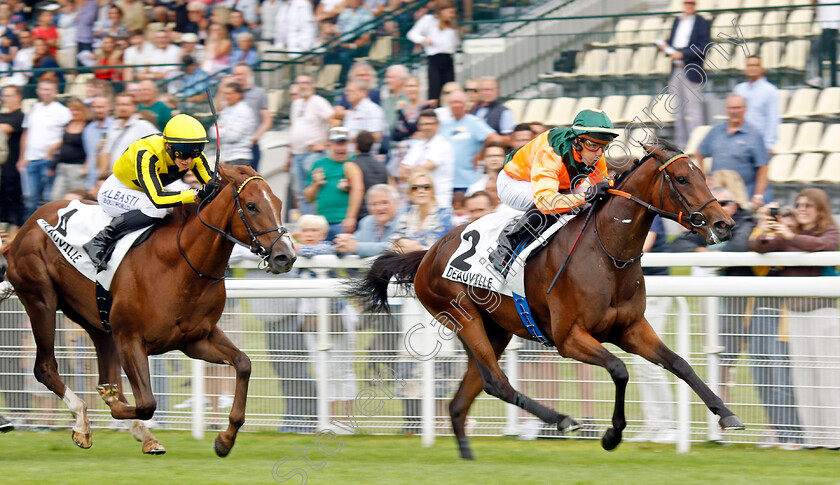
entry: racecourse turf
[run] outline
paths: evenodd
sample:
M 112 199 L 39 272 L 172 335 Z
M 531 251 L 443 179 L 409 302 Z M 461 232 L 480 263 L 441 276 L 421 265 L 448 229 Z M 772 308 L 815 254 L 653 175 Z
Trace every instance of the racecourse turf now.
M 234 449 L 226 459 L 216 457 L 212 450 L 213 433 L 201 441 L 193 440 L 187 431 L 157 431 L 156 435 L 169 451 L 164 456 L 143 456 L 136 442 L 125 432 L 94 430 L 94 446 L 88 450 L 79 449 L 71 442 L 70 431 L 36 432 L 17 430 L 0 436 L 0 484 L 89 484 L 98 483 L 133 484 L 263 484 L 277 483 L 271 475 L 276 463 L 287 455 L 292 459 L 279 465 L 277 478 L 299 466 L 308 469 L 308 482 L 291 474 L 285 483 L 336 484 L 496 484 L 548 483 L 613 485 L 622 484 L 837 484 L 840 480 L 840 452 L 825 450 L 760 450 L 744 445 L 723 446 L 712 444 L 695 445 L 689 454 L 676 454 L 674 446 L 631 443 L 623 443 L 614 452 L 604 452 L 594 440 L 543 440 L 524 442 L 509 438 L 478 438 L 473 440 L 476 462 L 464 462 L 457 458 L 454 439 L 440 436 L 432 448 L 422 448 L 419 437 L 341 436 L 343 446 L 335 457 L 323 458 L 315 449 L 314 436 L 267 433 L 241 433 Z M 322 470 L 314 471 L 295 459 L 295 448 L 302 450 L 309 447 L 308 457 Z M 337 440 L 322 449 L 336 449 Z

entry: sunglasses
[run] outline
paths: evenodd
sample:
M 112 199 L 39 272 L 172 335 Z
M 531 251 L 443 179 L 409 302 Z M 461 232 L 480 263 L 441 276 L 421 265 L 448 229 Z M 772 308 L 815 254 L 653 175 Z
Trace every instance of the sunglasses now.
M 585 139 L 581 139 L 581 142 L 582 146 L 591 151 L 605 150 L 606 146 L 606 145 L 601 144 Z
M 429 184 L 423 184 L 421 185 L 413 185 L 411 186 L 411 190 L 416 190 L 421 189 L 430 190 L 432 186 Z

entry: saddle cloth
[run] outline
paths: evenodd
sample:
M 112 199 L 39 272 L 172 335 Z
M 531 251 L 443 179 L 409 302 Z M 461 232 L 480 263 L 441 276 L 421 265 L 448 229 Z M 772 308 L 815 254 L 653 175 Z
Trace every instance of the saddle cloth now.
M 99 205 L 89 205 L 75 200 L 57 212 L 59 218 L 55 227 L 50 225 L 43 219 L 38 219 L 37 223 L 49 236 L 66 260 L 82 274 L 92 281 L 100 283 L 105 289 L 109 290 L 112 279 L 120 263 L 137 238 L 150 228 L 140 228 L 124 236 L 118 240 L 108 264 L 107 270 L 97 273 L 90 258 L 82 246 L 90 240 L 113 219 L 104 212 Z
M 524 280 L 524 266 L 529 256 L 541 247 L 562 227 L 575 215 L 566 215 L 562 216 L 526 247 L 517 254 L 506 279 L 496 271 L 489 259 L 489 254 L 496 249 L 499 234 L 515 217 L 519 217 L 518 213 L 504 212 L 488 214 L 471 223 L 462 231 L 460 245 L 450 258 L 445 267 L 443 277 L 450 280 L 493 291 L 508 296 L 525 295 Z

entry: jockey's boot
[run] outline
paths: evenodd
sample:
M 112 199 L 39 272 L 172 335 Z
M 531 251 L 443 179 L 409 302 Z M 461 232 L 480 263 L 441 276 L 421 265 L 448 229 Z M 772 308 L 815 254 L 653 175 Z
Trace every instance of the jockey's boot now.
M 98 272 L 104 271 L 107 267 L 107 263 L 113 251 L 116 241 L 121 237 L 135 230 L 152 225 L 160 219 L 149 216 L 138 210 L 132 210 L 114 218 L 109 225 L 104 228 L 90 241 L 82 247 L 88 253 L 94 266 Z
M 498 237 L 498 247 L 488 256 L 495 270 L 505 277 L 509 271 L 515 250 L 519 245 L 526 246 L 538 236 L 555 218 L 542 213 L 533 203 L 525 213 L 516 220 L 509 223 Z

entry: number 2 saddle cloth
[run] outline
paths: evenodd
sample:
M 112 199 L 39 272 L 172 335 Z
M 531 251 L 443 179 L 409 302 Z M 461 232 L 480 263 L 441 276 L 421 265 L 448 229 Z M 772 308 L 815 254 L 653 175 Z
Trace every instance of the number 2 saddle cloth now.
M 524 279 L 527 259 L 547 244 L 551 237 L 571 219 L 575 216 L 571 214 L 560 216 L 556 222 L 544 230 L 538 237 L 523 248 L 518 247 L 506 278 L 496 271 L 488 256 L 496 249 L 498 236 L 511 221 L 520 215 L 509 212 L 487 214 L 471 223 L 461 232 L 459 248 L 453 253 L 444 269 L 443 278 L 471 286 L 496 292 L 513 298 L 525 326 L 536 340 L 546 345 L 551 345 L 540 332 L 532 320 L 529 307 L 525 298 L 525 287 Z M 526 268 L 530 271 L 541 271 L 543 268 Z

